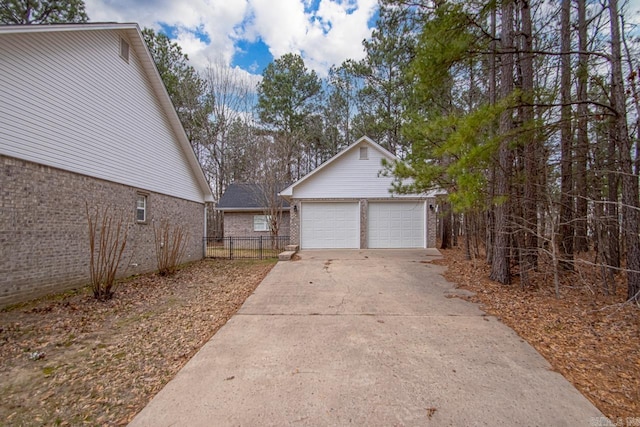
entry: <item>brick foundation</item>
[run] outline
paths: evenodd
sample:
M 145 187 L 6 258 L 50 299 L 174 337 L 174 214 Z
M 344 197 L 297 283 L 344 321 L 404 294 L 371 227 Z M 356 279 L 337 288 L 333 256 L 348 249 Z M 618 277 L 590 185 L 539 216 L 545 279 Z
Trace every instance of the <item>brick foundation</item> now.
M 188 230 L 189 238 L 183 262 L 201 259 L 203 255 L 203 238 L 204 211 L 203 204 L 145 191 L 148 196 L 147 224 L 135 223 L 136 198 L 139 189 L 4 156 L 0 156 L 0 275 L 0 306 L 51 293 L 87 285 L 89 281 L 89 246 L 86 204 L 92 209 L 108 206 L 123 215 L 128 231 L 128 242 L 117 277 L 123 277 L 157 270 L 153 224 L 165 219 L 174 224 L 182 224 Z

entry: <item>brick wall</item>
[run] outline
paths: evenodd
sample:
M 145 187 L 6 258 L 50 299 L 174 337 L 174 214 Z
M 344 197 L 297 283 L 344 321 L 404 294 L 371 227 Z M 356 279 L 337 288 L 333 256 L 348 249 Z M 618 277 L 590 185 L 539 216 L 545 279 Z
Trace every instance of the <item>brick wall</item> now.
M 247 237 L 270 236 L 270 231 L 254 231 L 254 215 L 264 215 L 260 212 L 224 212 L 224 237 Z M 282 212 L 281 222 L 278 235 L 282 236 L 288 236 L 290 231 L 290 226 L 289 211 Z
M 435 212 L 436 200 L 435 198 L 426 198 L 427 210 L 427 248 L 435 248 L 436 246 L 437 220 L 437 216 Z
M 290 232 L 290 244 L 299 246 L 301 244 L 300 239 L 300 227 L 299 214 L 301 206 L 301 201 L 291 201 L 291 206 L 289 226 Z
M 203 222 L 204 210 L 201 204 L 155 193 L 145 192 L 148 196 L 147 224 L 135 223 L 135 208 L 138 189 L 0 155 L 0 273 L 0 306 L 42 295 L 86 285 L 89 281 L 89 251 L 88 228 L 85 203 L 91 208 L 108 206 L 124 216 L 128 231 L 128 241 L 118 276 L 122 277 L 157 270 L 153 224 L 164 219 L 187 228 L 189 235 L 184 261 L 201 259 L 203 255 Z

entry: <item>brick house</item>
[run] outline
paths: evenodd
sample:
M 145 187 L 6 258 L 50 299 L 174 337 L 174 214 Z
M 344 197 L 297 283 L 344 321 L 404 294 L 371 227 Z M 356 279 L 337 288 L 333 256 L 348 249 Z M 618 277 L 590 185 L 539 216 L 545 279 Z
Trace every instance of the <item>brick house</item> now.
M 213 202 L 213 196 L 147 48 L 137 24 L 66 24 L 62 25 L 0 26 L 0 172 L 0 305 L 87 284 L 89 280 L 89 248 L 86 206 L 91 209 L 109 207 L 125 219 L 129 237 L 119 272 L 120 277 L 156 270 L 153 224 L 163 220 L 186 227 L 189 237 L 184 261 L 200 259 L 203 255 L 202 237 L 205 232 L 206 202 Z
M 278 236 L 289 236 L 290 212 L 290 207 L 287 201 L 275 195 L 273 199 L 276 204 L 273 208 L 280 206 L 274 218 L 268 206 L 268 202 L 271 198 L 266 196 L 264 187 L 259 184 L 230 184 L 218 202 L 216 209 L 222 212 L 224 217 L 224 237 L 248 237 L 271 236 L 270 221 L 278 221 Z

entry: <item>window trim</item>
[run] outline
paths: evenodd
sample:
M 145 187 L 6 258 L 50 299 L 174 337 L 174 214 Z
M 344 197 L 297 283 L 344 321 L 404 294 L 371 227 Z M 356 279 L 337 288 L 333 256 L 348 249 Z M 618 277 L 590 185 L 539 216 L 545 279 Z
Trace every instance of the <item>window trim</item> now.
M 135 222 L 138 224 L 148 224 L 149 212 L 149 194 L 142 192 L 137 192 L 135 202 Z M 142 220 L 139 219 L 138 216 L 140 209 L 144 212 L 144 219 Z M 142 197 L 144 201 L 144 206 L 143 208 L 139 208 L 138 203 Z
M 270 215 L 261 214 L 259 215 L 253 215 L 253 231 L 256 232 L 266 232 L 270 231 L 270 225 L 269 227 L 270 219 Z M 261 217 L 263 218 L 262 223 L 263 223 L 265 228 L 263 229 L 257 229 L 256 226 L 256 219 Z
M 368 160 L 368 147 L 364 146 L 360 146 L 362 147 L 359 147 L 359 160 Z

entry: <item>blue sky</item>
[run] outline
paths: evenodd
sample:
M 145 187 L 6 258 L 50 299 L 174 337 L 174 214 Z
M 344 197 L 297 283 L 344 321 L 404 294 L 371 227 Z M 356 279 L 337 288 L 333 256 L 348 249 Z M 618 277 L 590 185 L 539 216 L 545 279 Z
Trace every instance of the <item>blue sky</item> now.
M 92 22 L 137 22 L 141 28 L 148 27 L 165 33 L 180 45 L 196 69 L 204 69 L 209 63 L 221 61 L 252 76 L 260 75 L 262 71 L 273 59 L 290 52 L 301 54 L 307 66 L 324 77 L 330 66 L 340 64 L 348 58 L 359 60 L 365 56 L 361 41 L 369 37 L 374 26 L 378 9 L 377 0 L 85 0 L 87 12 Z M 640 0 L 627 0 L 627 22 L 640 24 Z
M 307 66 L 324 76 L 331 65 L 338 65 L 348 58 L 359 59 L 364 57 L 362 40 L 369 37 L 375 22 L 378 7 L 376 0 L 138 0 L 85 0 L 87 12 L 92 22 L 137 22 L 141 28 L 148 27 L 161 31 L 180 44 L 184 52 L 188 54 L 192 65 L 199 69 L 206 67 L 209 62 L 216 62 L 221 59 L 228 65 L 239 68 L 250 74 L 259 75 L 267 64 L 275 58 L 289 52 L 302 54 Z

